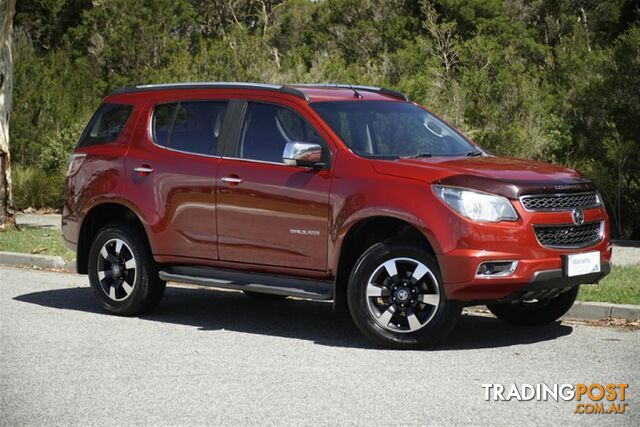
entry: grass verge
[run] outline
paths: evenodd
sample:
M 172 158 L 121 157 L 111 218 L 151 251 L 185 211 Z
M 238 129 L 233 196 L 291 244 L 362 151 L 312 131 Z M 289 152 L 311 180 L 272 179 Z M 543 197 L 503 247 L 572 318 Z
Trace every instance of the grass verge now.
M 640 304 L 640 265 L 634 265 L 632 266 L 614 266 L 610 274 L 602 280 L 599 284 L 593 285 L 582 285 L 578 296 L 578 300 L 583 301 L 590 301 L 607 302 L 621 304 Z
M 64 245 L 60 231 L 56 229 L 23 227 L 0 231 L 0 251 L 6 251 L 45 255 L 52 255 L 61 256 L 67 261 L 74 258 L 75 254 L 69 251 Z

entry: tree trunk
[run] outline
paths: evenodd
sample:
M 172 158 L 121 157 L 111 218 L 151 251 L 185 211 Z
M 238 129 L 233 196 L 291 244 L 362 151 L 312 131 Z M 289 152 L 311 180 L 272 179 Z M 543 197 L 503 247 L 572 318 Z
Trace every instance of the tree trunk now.
M 9 144 L 9 122 L 12 100 L 12 54 L 11 50 L 12 44 L 13 20 L 15 9 L 15 0 L 0 0 L 0 115 L 0 227 L 15 224 L 12 195 Z

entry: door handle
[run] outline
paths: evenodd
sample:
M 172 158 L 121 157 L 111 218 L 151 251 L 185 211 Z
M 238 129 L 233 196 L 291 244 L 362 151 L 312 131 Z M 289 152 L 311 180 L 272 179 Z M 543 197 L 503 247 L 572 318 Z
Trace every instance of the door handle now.
M 231 184 L 238 184 L 243 182 L 243 180 L 241 178 L 237 177 L 224 177 L 220 179 L 222 180 L 221 181 Z
M 154 172 L 154 169 L 150 167 L 147 165 L 143 165 L 133 169 L 135 172 L 143 176 L 149 175 L 150 174 Z

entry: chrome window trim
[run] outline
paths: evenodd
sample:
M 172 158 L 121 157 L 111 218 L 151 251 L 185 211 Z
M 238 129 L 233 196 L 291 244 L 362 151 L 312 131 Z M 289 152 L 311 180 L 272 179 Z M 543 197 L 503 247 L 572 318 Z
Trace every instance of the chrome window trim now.
M 535 227 L 562 227 L 571 226 L 578 227 L 572 223 L 554 224 L 533 224 L 532 229 L 534 236 L 536 240 L 540 246 L 546 248 L 559 250 L 574 249 L 581 249 L 597 245 L 604 239 L 604 228 L 605 220 L 598 220 L 596 221 L 586 222 L 581 225 L 595 224 L 599 223 L 600 227 L 597 240 L 593 240 L 582 244 L 574 245 L 545 245 L 539 240 L 536 232 Z
M 310 167 L 304 166 L 294 166 L 288 165 L 283 162 L 273 162 L 254 159 L 250 159 L 237 157 L 225 156 L 221 156 L 221 159 L 232 160 L 237 160 L 247 162 L 266 164 L 282 166 L 289 168 L 295 168 L 310 169 Z M 323 168 L 317 168 L 317 170 L 329 170 L 329 167 L 325 167 Z
M 194 156 L 210 158 L 221 158 L 221 156 L 217 155 L 204 154 L 191 152 L 164 147 L 158 146 L 168 151 L 190 155 Z M 154 145 L 156 145 L 155 142 Z
M 283 162 L 275 162 L 252 159 L 237 157 L 225 156 L 220 157 L 223 159 L 236 160 L 248 162 L 267 164 L 275 165 L 284 166 L 291 168 L 291 166 L 287 165 Z
M 528 212 L 555 212 L 570 211 L 576 208 L 585 209 L 591 209 L 596 208 L 602 206 L 602 201 L 601 201 L 597 191 L 593 189 L 593 191 L 578 192 L 572 193 L 555 193 L 524 195 L 519 197 L 518 199 L 523 209 Z M 572 196 L 589 195 L 594 194 L 599 201 L 597 204 L 585 206 L 575 206 L 564 208 L 555 208 L 533 209 L 527 209 L 523 201 L 524 199 L 535 198 L 553 197 Z

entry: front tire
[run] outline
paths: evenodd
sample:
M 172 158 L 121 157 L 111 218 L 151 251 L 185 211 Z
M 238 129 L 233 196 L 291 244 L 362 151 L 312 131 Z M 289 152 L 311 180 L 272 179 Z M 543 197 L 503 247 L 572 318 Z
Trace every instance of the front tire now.
M 436 342 L 453 329 L 462 309 L 462 304 L 447 299 L 437 263 L 433 256 L 420 247 L 392 242 L 383 242 L 374 245 L 362 254 L 356 263 L 349 280 L 347 292 L 348 305 L 353 319 L 357 326 L 368 339 L 381 346 L 399 349 L 410 349 L 421 348 Z
M 536 301 L 526 301 L 515 303 L 509 303 L 488 305 L 487 308 L 498 318 L 511 324 L 522 326 L 531 326 L 548 324 L 559 319 L 571 308 L 575 301 L 579 290 L 579 285 L 568 290 L 553 298 Z
M 90 282 L 94 295 L 102 307 L 107 311 L 114 314 L 130 316 L 148 312 L 157 306 L 164 293 L 166 282 L 159 279 L 157 268 L 153 259 L 146 240 L 140 231 L 128 224 L 114 223 L 103 227 L 97 234 L 90 248 L 88 260 L 88 273 Z

